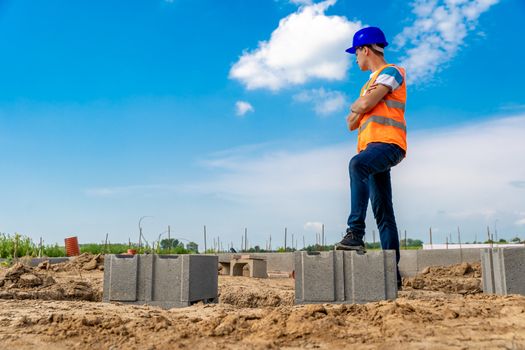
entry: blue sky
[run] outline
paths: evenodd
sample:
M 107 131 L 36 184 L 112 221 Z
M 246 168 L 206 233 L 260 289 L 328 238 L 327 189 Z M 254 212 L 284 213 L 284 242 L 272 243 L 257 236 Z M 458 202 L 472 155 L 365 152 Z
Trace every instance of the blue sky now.
M 154 216 L 143 221 L 145 235 L 152 240 L 170 224 L 175 235 L 202 243 L 202 225 L 207 224 L 209 235 L 238 246 L 244 227 L 248 227 L 250 243 L 264 245 L 270 233 L 277 245 L 284 227 L 308 243 L 315 241 L 315 233 L 324 222 L 329 240 L 336 241 L 344 229 L 348 208 L 347 162 L 355 153 L 355 135 L 346 130 L 344 118 L 348 107 L 368 77 L 343 50 L 351 45 L 353 32 L 365 25 L 382 26 L 390 43 L 386 60 L 406 66 L 409 78 L 407 120 L 409 127 L 409 155 L 393 172 L 395 201 L 399 227 L 413 237 L 425 239 L 430 225 L 441 240 L 459 226 L 467 240 L 479 239 L 487 225 L 505 237 L 525 234 L 525 168 L 523 161 L 525 121 L 524 70 L 518 66 L 524 53 L 521 22 L 525 13 L 523 0 L 425 0 L 412 2 L 388 1 L 363 2 L 335 0 L 314 3 L 306 0 L 230 1 L 219 4 L 215 1 L 55 1 L 37 2 L 0 0 L 0 156 L 3 164 L 0 174 L 0 232 L 19 232 L 51 242 L 61 242 L 64 237 L 75 233 L 82 242 L 99 242 L 109 233 L 111 241 L 136 240 L 138 219 L 145 215 Z M 370 214 L 368 230 L 376 229 Z

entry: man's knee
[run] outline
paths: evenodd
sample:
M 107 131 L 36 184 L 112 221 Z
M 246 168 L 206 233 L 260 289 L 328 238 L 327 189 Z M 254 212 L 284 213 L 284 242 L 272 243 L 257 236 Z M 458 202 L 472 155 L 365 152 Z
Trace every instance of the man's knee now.
M 358 172 L 361 172 L 366 169 L 365 163 L 363 161 L 359 156 L 355 156 L 350 160 L 349 165 L 349 172 L 350 174 Z

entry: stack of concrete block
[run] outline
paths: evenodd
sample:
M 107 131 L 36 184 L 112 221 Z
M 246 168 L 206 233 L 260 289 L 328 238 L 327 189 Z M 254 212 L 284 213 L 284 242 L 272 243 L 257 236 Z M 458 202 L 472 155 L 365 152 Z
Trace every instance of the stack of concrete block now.
M 240 256 L 236 256 L 231 260 L 230 265 L 230 270 L 231 276 L 244 276 L 258 278 L 267 278 L 267 264 L 265 259 L 259 257 L 248 255 L 242 255 Z M 247 272 L 245 275 L 245 271 Z
M 525 295 L 525 248 L 486 248 L 481 250 L 482 273 L 483 289 L 484 293 L 504 295 L 511 294 L 520 294 Z
M 382 300 L 394 300 L 397 296 L 397 281 L 395 251 L 378 251 L 362 254 L 352 251 L 306 252 L 295 252 L 295 304 L 322 303 L 363 303 Z
M 216 256 L 196 255 L 107 255 L 105 260 L 103 301 L 115 301 L 134 304 L 142 304 L 155 305 L 167 308 L 188 306 L 197 302 L 217 302 L 218 294 L 218 281 L 217 270 L 218 260 Z

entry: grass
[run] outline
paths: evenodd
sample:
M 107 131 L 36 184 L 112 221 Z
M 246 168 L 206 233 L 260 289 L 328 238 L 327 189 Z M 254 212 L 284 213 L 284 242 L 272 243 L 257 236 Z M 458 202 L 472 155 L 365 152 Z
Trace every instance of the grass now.
M 39 245 L 34 243 L 31 238 L 17 233 L 12 235 L 0 233 L 0 258 L 11 260 L 17 257 L 25 257 L 23 256 L 35 257 L 39 257 Z M 80 253 L 103 254 L 119 254 L 126 253 L 130 246 L 127 244 L 116 243 L 112 244 L 105 244 L 90 243 L 86 244 L 80 244 Z M 182 246 L 178 246 L 171 249 L 154 249 L 147 246 L 139 248 L 133 245 L 130 247 L 136 249 L 138 253 L 177 254 L 187 254 L 191 252 Z M 66 257 L 65 247 L 57 244 L 51 244 L 49 245 L 43 245 L 41 254 L 44 257 Z
M 0 258 L 12 259 L 16 257 L 31 256 L 35 257 L 39 255 L 39 246 L 33 242 L 30 237 L 29 237 L 16 233 L 12 235 L 0 233 Z M 65 248 L 60 246 L 56 245 L 44 245 L 42 248 L 42 255 L 49 257 L 58 257 L 65 256 Z

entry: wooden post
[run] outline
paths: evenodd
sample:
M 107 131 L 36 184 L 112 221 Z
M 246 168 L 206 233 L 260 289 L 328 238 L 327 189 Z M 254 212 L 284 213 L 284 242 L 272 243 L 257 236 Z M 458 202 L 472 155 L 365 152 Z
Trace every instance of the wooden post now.
M 430 244 L 432 250 L 432 244 L 433 246 L 432 239 L 432 230 L 430 226 L 429 232 Z
M 404 234 L 405 246 L 405 250 L 407 250 L 407 232 L 408 231 L 404 230 Z
M 13 259 L 16 263 L 17 259 L 17 255 L 18 241 L 18 234 L 15 234 L 14 246 Z
M 247 232 L 247 228 L 245 228 L 245 237 L 244 241 L 245 247 L 245 251 L 249 250 L 248 249 L 248 245 Z
M 375 246 L 376 241 L 375 230 L 372 231 L 373 239 L 373 243 Z
M 204 252 L 206 255 L 207 251 L 207 240 L 206 225 L 204 225 Z
M 460 252 L 460 259 L 462 263 L 463 261 L 462 248 L 461 241 L 460 230 L 458 225 L 458 240 Z
M 284 241 L 284 251 L 287 251 L 287 229 L 285 226 Z
M 168 254 L 171 254 L 171 250 L 172 244 L 170 232 L 170 225 L 168 225 Z
M 323 248 L 324 251 L 325 241 L 325 233 L 324 231 L 325 227 L 323 223 L 322 226 L 322 236 L 321 240 Z
M 142 246 L 142 227 L 139 227 L 139 240 L 138 244 L 139 252 Z

